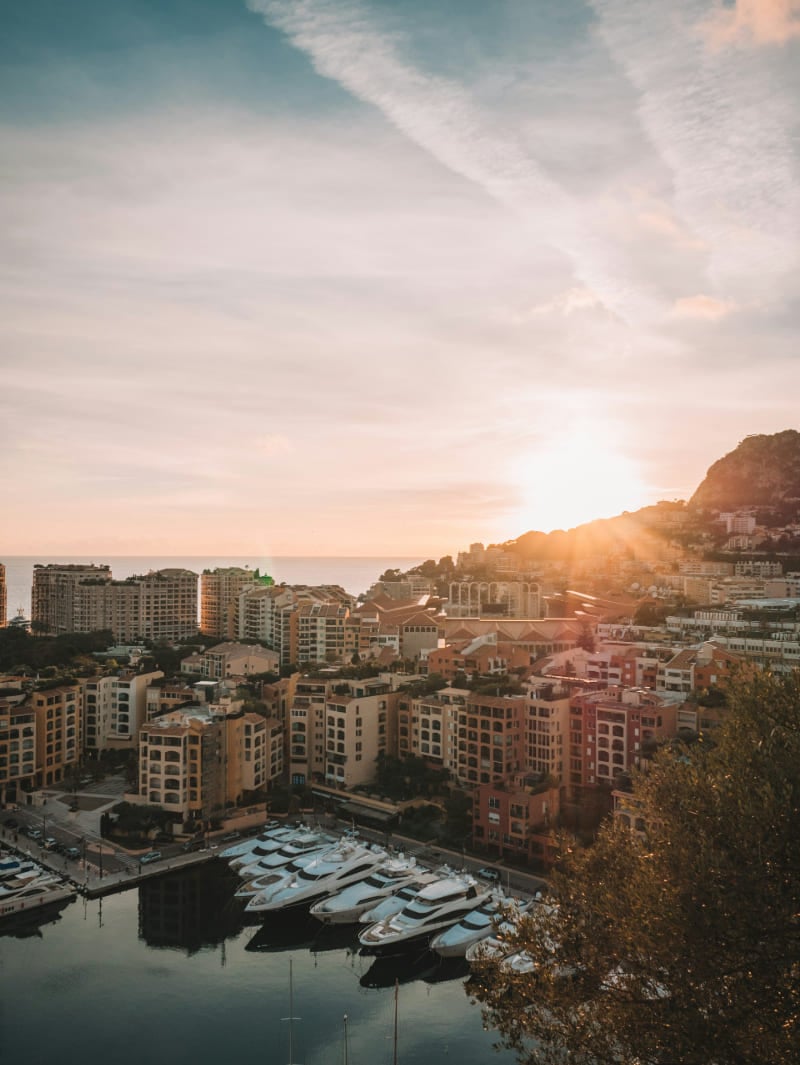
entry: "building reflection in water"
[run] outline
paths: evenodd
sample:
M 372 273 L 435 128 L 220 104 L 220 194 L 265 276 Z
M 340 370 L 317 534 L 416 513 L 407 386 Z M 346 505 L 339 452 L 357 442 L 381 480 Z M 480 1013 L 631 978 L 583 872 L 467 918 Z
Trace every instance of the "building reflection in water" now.
M 209 864 L 147 880 L 139 886 L 139 937 L 152 947 L 183 949 L 190 955 L 205 947 L 218 945 L 241 931 L 245 924 L 243 909 L 233 897 L 235 882 L 226 866 L 214 861 Z

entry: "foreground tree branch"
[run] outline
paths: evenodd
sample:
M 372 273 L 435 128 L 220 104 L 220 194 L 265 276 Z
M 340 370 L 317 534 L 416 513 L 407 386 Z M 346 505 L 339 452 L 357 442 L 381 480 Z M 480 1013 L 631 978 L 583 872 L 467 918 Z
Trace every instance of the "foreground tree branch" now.
M 541 907 L 525 919 L 507 949 L 527 952 L 535 964 L 531 973 L 512 973 L 497 958 L 480 965 L 466 987 L 483 1004 L 486 1021 L 527 1065 L 794 1065 L 800 1058 L 800 942 L 800 679 L 760 675 L 738 677 L 729 693 L 730 709 L 721 727 L 690 746 L 660 751 L 649 773 L 636 778 L 632 800 L 648 827 L 644 840 L 613 821 L 603 827 L 594 846 L 584 849 L 564 840 L 552 887 L 552 907 Z

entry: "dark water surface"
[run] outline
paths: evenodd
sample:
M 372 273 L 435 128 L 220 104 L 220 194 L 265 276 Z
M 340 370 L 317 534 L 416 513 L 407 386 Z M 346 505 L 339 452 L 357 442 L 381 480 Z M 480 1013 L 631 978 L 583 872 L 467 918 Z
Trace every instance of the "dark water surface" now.
M 76 900 L 51 923 L 20 929 L 0 928 L 0 1062 L 22 1065 L 109 1065 L 190 1065 L 221 1063 L 284 1065 L 289 1061 L 289 968 L 292 961 L 295 1020 L 291 1027 L 296 1065 L 340 1065 L 344 1060 L 344 1014 L 347 1018 L 349 1065 L 392 1065 L 395 979 L 399 980 L 398 1062 L 402 1065 L 424 1065 L 451 1061 L 456 1065 L 511 1065 L 514 1056 L 493 1050 L 494 1034 L 483 1030 L 479 1007 L 471 1004 L 464 988 L 466 970 L 462 963 L 438 963 L 432 955 L 406 959 L 378 960 L 358 955 L 354 928 L 325 928 L 311 918 L 275 915 L 269 922 L 244 926 L 241 905 L 230 902 L 234 883 L 221 865 L 161 877 L 136 889 L 98 901 Z

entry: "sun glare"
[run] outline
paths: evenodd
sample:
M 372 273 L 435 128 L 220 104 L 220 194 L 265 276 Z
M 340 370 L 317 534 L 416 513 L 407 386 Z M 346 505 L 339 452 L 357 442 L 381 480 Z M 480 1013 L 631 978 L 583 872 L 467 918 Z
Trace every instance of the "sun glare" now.
M 615 516 L 627 510 L 635 510 L 647 503 L 646 492 L 636 462 L 624 455 L 600 433 L 595 434 L 588 432 L 577 435 L 568 432 L 546 449 L 530 453 L 513 470 L 514 481 L 519 487 L 520 503 L 515 520 L 519 522 L 518 534 L 532 530 L 547 532 L 557 529 L 568 529 L 596 519 Z

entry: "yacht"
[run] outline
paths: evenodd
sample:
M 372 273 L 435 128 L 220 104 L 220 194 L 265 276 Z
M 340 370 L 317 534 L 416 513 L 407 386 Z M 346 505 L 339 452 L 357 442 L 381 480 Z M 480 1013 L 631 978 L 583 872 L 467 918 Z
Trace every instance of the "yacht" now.
M 0 898 L 0 920 L 23 914 L 34 913 L 48 906 L 71 899 L 75 896 L 75 891 L 70 885 L 55 877 L 43 876 L 22 886 L 14 893 Z
M 365 929 L 358 937 L 364 953 L 385 954 L 401 952 L 409 946 L 426 942 L 437 932 L 459 921 L 484 902 L 491 889 L 467 873 L 454 876 L 444 877 L 425 887 L 398 913 Z
M 304 827 L 302 830 L 295 830 L 291 836 L 281 840 L 274 840 L 274 847 L 267 843 L 263 844 L 252 853 L 233 860 L 229 865 L 243 879 L 250 880 L 258 876 L 269 873 L 289 864 L 296 858 L 306 854 L 319 852 L 334 845 L 334 838 L 327 834 Z
M 399 855 L 387 859 L 364 879 L 321 901 L 312 906 L 310 912 L 315 917 L 326 924 L 338 924 L 355 923 L 363 913 L 371 909 L 388 896 L 395 895 L 402 888 L 418 880 L 420 871 L 415 858 Z
M 520 915 L 530 909 L 532 902 L 510 897 L 499 891 L 493 891 L 484 902 L 465 916 L 462 920 L 438 933 L 431 939 L 430 948 L 442 957 L 465 957 L 469 947 L 488 938 L 498 930 L 509 931 Z
M 371 925 L 384 920 L 398 913 L 425 887 L 447 876 L 456 874 L 449 867 L 445 866 L 436 871 L 419 869 L 415 878 L 397 891 L 394 895 L 390 895 L 373 907 L 360 915 L 358 919 L 359 923 L 365 925 Z
M 285 865 L 275 868 L 270 872 L 264 872 L 253 878 L 244 881 L 234 893 L 234 897 L 241 898 L 250 898 L 280 882 L 304 868 L 323 851 L 313 850 L 308 853 L 300 855 Z
M 23 887 L 31 883 L 44 879 L 58 879 L 50 871 L 32 863 L 25 863 L 17 874 L 5 876 L 0 882 L 0 899 L 13 896 Z
M 362 880 L 382 864 L 387 859 L 387 852 L 376 846 L 345 837 L 334 847 L 317 856 L 303 868 L 296 871 L 252 898 L 245 908 L 249 911 L 263 913 L 290 908 L 302 904 L 307 906 L 338 891 L 352 883 Z
M 269 820 L 256 836 L 236 843 L 220 851 L 218 855 L 221 859 L 228 861 L 250 853 L 259 843 L 266 842 L 279 833 L 289 833 L 295 830 L 292 827 L 276 820 Z

